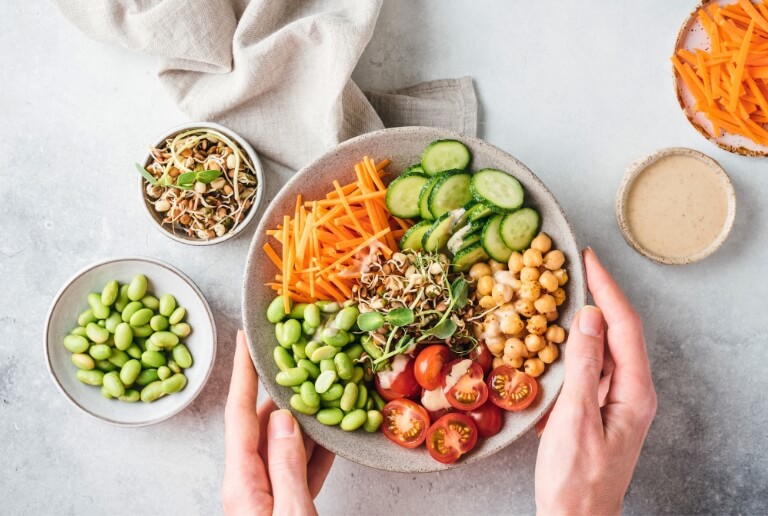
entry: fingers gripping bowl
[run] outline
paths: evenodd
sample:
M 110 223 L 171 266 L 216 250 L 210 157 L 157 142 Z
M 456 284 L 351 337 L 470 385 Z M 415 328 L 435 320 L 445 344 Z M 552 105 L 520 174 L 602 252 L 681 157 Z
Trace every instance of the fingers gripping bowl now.
M 364 156 L 391 160 L 384 180 L 389 181 L 419 159 L 426 146 L 435 140 L 453 139 L 462 141 L 472 154 L 472 169 L 489 168 L 502 170 L 516 176 L 525 191 L 528 206 L 534 207 L 541 215 L 542 229 L 564 255 L 569 267 L 570 280 L 566 287 L 567 299 L 559 308 L 561 326 L 569 327 L 577 309 L 586 302 L 586 292 L 580 254 L 571 228 L 557 202 L 540 180 L 515 158 L 480 140 L 433 128 L 411 127 L 377 131 L 346 142 L 297 173 L 272 202 L 252 243 L 246 268 L 243 292 L 243 317 L 251 355 L 267 391 L 280 407 L 290 407 L 291 390 L 278 385 L 275 378 L 279 370 L 273 357 L 275 345 L 275 328 L 264 315 L 275 294 L 265 285 L 274 281 L 274 268 L 265 257 L 262 248 L 267 243 L 266 230 L 279 226 L 285 214 L 293 213 L 297 197 L 300 193 L 305 200 L 322 199 L 330 189 L 334 178 L 345 184 L 355 179 L 354 165 Z M 394 446 L 382 433 L 344 432 L 334 427 L 325 426 L 314 417 L 298 414 L 303 429 L 321 445 L 346 458 L 371 467 L 392 471 L 417 472 L 435 471 L 451 467 L 434 461 L 423 447 L 411 450 Z M 563 382 L 563 360 L 553 363 L 539 380 L 539 394 L 533 404 L 523 412 L 507 413 L 502 431 L 488 439 L 480 441 L 471 453 L 462 458 L 459 464 L 475 462 L 496 452 L 514 441 L 534 425 L 552 405 Z

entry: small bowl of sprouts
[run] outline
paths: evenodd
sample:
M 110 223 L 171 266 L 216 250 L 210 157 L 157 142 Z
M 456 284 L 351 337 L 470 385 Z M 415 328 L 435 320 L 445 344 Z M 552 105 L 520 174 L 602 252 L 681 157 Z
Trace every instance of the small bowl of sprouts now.
M 209 245 L 225 241 L 240 233 L 254 218 L 263 197 L 264 187 L 264 174 L 262 165 L 254 149 L 241 137 L 229 129 L 214 123 L 202 122 L 191 122 L 172 129 L 156 140 L 142 164 L 135 164 L 139 174 L 139 190 L 147 212 L 160 231 L 171 239 L 189 245 Z

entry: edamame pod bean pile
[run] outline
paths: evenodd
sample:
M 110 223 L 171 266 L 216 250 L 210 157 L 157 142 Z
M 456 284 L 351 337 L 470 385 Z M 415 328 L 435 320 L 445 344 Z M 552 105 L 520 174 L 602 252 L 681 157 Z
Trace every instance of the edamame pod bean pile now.
M 318 421 L 324 425 L 337 426 L 346 431 L 354 431 L 361 428 L 369 432 L 377 432 L 383 420 L 381 411 L 385 403 L 372 387 L 373 373 L 358 362 L 365 351 L 354 331 L 359 313 L 353 301 L 348 301 L 342 306 L 335 302 L 321 301 L 308 304 L 289 304 L 290 314 L 285 313 L 283 296 L 277 296 L 267 309 L 267 319 L 275 325 L 275 333 L 278 344 L 274 349 L 274 359 L 280 371 L 275 378 L 278 384 L 292 389 L 294 393 L 290 400 L 291 407 L 302 414 L 315 415 Z
M 166 395 L 181 391 L 188 382 L 183 370 L 193 366 L 192 354 L 182 340 L 189 336 L 192 330 L 189 324 L 185 322 L 186 312 L 171 294 L 164 294 L 159 299 L 148 292 L 148 279 L 143 275 L 136 275 L 130 283 L 121 285 L 115 280 L 108 281 L 101 293 L 90 293 L 87 298 L 89 307 L 79 315 L 76 328 L 62 340 L 64 347 L 72 353 L 71 360 L 77 369 L 76 376 L 82 383 L 100 387 L 103 397 L 131 403 L 139 401 L 152 402 Z

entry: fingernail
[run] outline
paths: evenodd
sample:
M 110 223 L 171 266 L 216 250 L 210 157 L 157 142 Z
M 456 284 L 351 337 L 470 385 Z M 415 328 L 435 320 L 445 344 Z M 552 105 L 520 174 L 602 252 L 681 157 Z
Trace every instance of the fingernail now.
M 585 254 L 588 252 L 592 254 L 596 257 L 597 257 L 597 255 L 595 251 L 591 246 L 587 246 L 583 251 L 583 254 Z
M 290 437 L 294 434 L 295 426 L 295 420 L 289 411 L 285 410 L 278 410 L 271 413 L 269 425 L 269 434 L 272 439 L 280 439 Z
M 603 327 L 603 316 L 600 309 L 591 305 L 587 305 L 579 312 L 579 330 L 582 334 L 595 337 L 599 337 L 602 333 Z

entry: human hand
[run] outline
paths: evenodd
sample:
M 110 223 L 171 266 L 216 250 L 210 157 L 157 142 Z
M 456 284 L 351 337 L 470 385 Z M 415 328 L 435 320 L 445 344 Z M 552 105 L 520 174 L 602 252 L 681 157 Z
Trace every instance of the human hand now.
M 577 314 L 569 334 L 565 363 L 565 379 L 562 391 L 547 421 L 539 446 L 535 475 L 536 508 L 540 514 L 619 514 L 641 449 L 656 410 L 656 396 L 650 371 L 641 321 L 627 299 L 590 248 L 584 254 L 588 286 L 598 308 L 588 305 Z
M 319 492 L 334 460 L 334 455 L 307 438 L 303 438 L 298 424 L 289 410 L 278 410 L 273 401 L 269 399 L 257 409 L 258 378 L 251 361 L 243 332 L 239 330 L 229 393 L 225 410 L 225 468 L 222 492 L 224 511 L 227 515 L 317 514 L 313 501 Z

